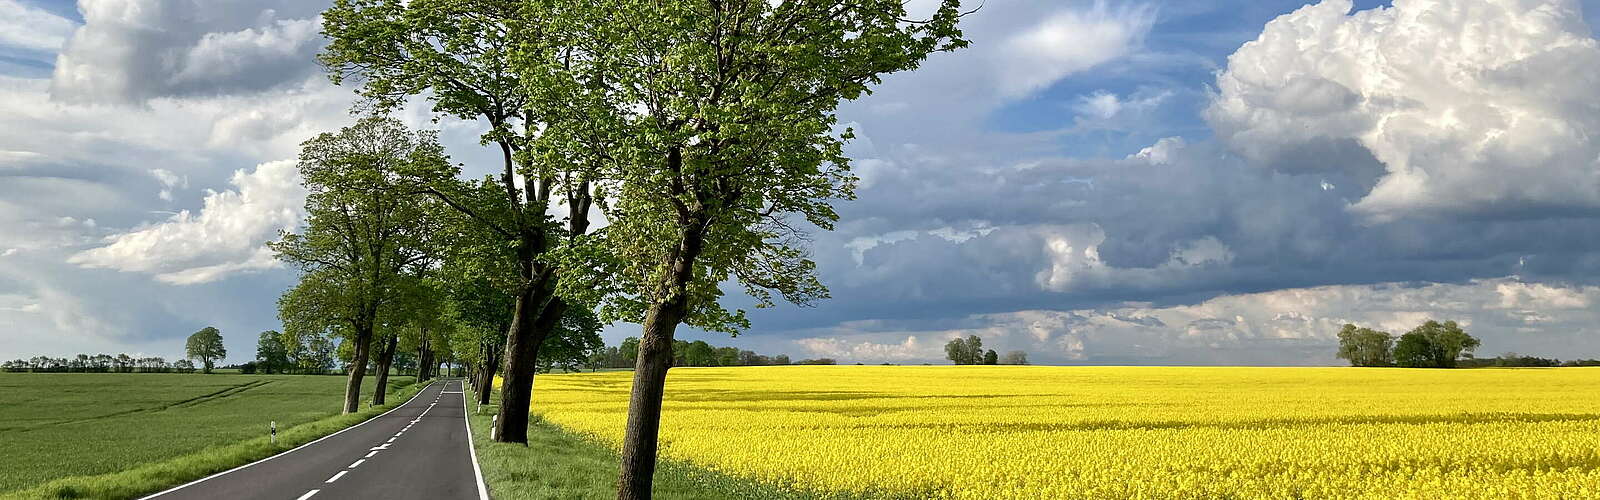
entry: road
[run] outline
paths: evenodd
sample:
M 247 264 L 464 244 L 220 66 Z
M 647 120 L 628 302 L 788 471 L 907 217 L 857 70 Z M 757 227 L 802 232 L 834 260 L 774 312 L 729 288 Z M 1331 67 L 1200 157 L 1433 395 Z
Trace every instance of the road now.
M 269 499 L 276 500 L 369 499 L 488 500 L 471 442 L 465 416 L 465 398 L 460 380 L 442 380 L 431 383 L 405 404 L 367 421 L 281 454 L 146 497 L 163 500 L 208 499 Z

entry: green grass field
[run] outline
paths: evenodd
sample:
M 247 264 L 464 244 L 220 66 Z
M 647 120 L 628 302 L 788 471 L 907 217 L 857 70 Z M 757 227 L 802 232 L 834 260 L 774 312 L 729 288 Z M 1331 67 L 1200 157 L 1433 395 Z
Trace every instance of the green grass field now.
M 332 431 L 365 418 L 328 419 L 339 413 L 345 378 L 336 376 L 155 374 L 0 374 L 0 439 L 5 453 L 0 453 L 0 497 L 12 496 L 10 492 L 66 477 L 103 475 L 185 457 L 188 465 L 151 477 L 131 478 L 145 483 L 133 489 L 151 488 L 169 478 L 173 479 L 250 455 L 272 451 L 265 443 L 269 421 L 276 421 L 282 438 L 291 427 L 325 420 L 298 430 L 294 439 Z M 391 391 L 411 383 L 411 377 L 398 377 L 391 385 Z M 239 443 L 259 437 L 262 445 L 240 450 Z M 193 455 L 208 450 L 221 461 Z M 374 379 L 368 378 L 365 399 L 369 401 Z M 409 391 L 393 395 L 409 397 Z

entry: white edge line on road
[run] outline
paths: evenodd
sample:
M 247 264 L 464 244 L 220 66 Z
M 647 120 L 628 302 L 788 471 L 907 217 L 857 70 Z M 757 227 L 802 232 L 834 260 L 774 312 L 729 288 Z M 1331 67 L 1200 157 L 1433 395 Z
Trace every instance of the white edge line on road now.
M 475 442 L 473 438 L 469 419 L 465 410 L 467 403 L 464 387 L 460 394 L 462 394 L 463 408 L 463 419 L 467 429 L 469 449 L 472 459 L 473 470 L 476 478 L 479 497 L 480 500 L 489 500 L 489 496 L 487 490 L 476 453 L 475 448 Z
M 317 494 L 321 490 L 313 489 L 308 492 L 297 499 L 298 500 L 305 500 Z
M 170 493 L 224 475 L 289 454 L 370 422 L 374 421 L 388 414 L 405 406 L 422 394 L 439 380 L 435 380 L 419 391 L 404 403 L 383 413 L 356 424 L 310 442 L 280 453 L 230 469 L 153 494 L 137 499 L 146 500 Z M 299 500 L 308 498 L 320 490 L 313 490 Z
M 330 478 L 324 482 L 326 483 L 332 483 L 334 482 L 349 472 L 348 470 L 343 470 L 345 471 L 340 471 Z

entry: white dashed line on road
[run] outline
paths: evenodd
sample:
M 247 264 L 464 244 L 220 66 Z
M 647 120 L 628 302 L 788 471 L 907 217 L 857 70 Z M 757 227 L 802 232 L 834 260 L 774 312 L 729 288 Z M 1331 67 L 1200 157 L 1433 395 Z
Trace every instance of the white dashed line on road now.
M 372 451 L 363 458 L 370 458 L 377 454 L 379 452 L 377 451 Z
M 349 472 L 347 471 L 341 471 L 324 482 L 326 483 L 332 483 L 334 482 Z
M 321 490 L 313 489 L 308 492 L 297 499 L 298 500 L 306 500 L 318 493 Z
M 366 461 L 366 459 L 360 459 L 348 466 L 347 468 L 352 469 L 357 467 Z

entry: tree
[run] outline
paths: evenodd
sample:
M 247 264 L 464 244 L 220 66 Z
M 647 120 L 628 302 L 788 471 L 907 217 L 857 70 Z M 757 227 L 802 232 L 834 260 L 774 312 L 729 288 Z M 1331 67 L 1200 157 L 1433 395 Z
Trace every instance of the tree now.
M 201 361 L 204 373 L 211 373 L 215 362 L 225 358 L 226 352 L 220 333 L 216 328 L 208 326 L 191 335 L 188 339 L 186 345 L 186 356 L 190 359 L 196 359 Z
M 965 356 L 968 362 L 965 364 L 982 364 L 984 350 L 983 350 L 981 338 L 975 335 L 969 335 L 965 343 Z
M 999 360 L 998 354 L 993 350 L 987 350 L 983 357 L 983 365 L 997 365 Z
M 960 365 L 970 364 L 967 355 L 966 343 L 962 339 L 958 338 L 946 343 L 945 350 L 947 358 L 955 364 Z
M 957 365 L 972 365 L 984 363 L 984 353 L 981 339 L 974 334 L 965 339 L 957 338 L 947 343 L 945 347 L 947 358 Z
M 173 366 L 174 370 L 180 373 L 192 373 L 196 370 L 194 365 L 189 359 L 184 359 L 173 362 Z
M 1430 319 L 1407 334 L 1420 334 L 1426 341 L 1429 348 L 1427 352 L 1430 366 L 1441 368 L 1456 368 L 1456 361 L 1465 353 L 1471 353 L 1480 345 L 1480 341 L 1469 335 L 1454 321 L 1448 321 L 1441 323 Z
M 438 224 L 435 205 L 409 195 L 420 187 L 412 182 L 410 172 L 440 169 L 449 165 L 433 132 L 413 133 L 397 120 L 371 116 L 337 132 L 321 134 L 303 144 L 298 167 L 307 190 L 305 227 L 298 233 L 283 232 L 279 241 L 269 244 L 281 259 L 302 269 L 301 282 L 279 300 L 280 317 L 288 329 L 345 333 L 352 358 L 346 388 L 344 413 L 359 411 L 361 387 L 382 312 L 404 293 L 403 276 L 424 265 Z
M 626 361 L 628 366 L 633 366 L 636 362 L 639 350 L 639 337 L 626 337 L 620 345 L 619 348 Z
M 1019 351 L 1010 351 L 1008 352 L 1000 358 L 999 364 L 1008 365 L 1029 365 L 1026 352 L 1018 350 Z
M 538 362 L 541 371 L 546 372 L 558 367 L 566 371 L 577 371 L 581 363 L 594 353 L 605 346 L 599 332 L 602 326 L 591 308 L 567 308 L 557 329 L 548 336 L 540 350 Z
M 338 0 L 322 16 L 324 33 L 332 40 L 319 58 L 336 84 L 352 78 L 361 83 L 358 92 L 380 111 L 396 108 L 412 96 L 426 95 L 436 114 L 488 123 L 481 140 L 499 148 L 501 169 L 492 184 L 499 196 L 480 204 L 456 190 L 458 169 L 453 167 L 417 174 L 428 186 L 416 192 L 441 199 L 482 226 L 492 242 L 511 249 L 510 258 L 516 270 L 515 304 L 506 336 L 502 402 L 493 435 L 497 441 L 525 443 L 533 382 L 539 350 L 563 316 L 567 298 L 557 296 L 558 261 L 546 257 L 588 232 L 592 181 L 585 173 L 598 158 L 612 155 L 582 132 L 594 116 L 577 99 L 586 87 L 570 75 L 585 59 L 563 46 L 561 7 L 600 8 L 556 2 L 411 0 Z M 565 200 L 565 224 L 551 216 L 552 209 Z
M 1434 367 L 1433 349 L 1425 335 L 1414 331 L 1402 335 L 1396 343 L 1393 352 L 1393 359 L 1397 366 L 1408 368 L 1427 368 Z
M 289 351 L 283 343 L 281 334 L 276 331 L 269 330 L 261 332 L 259 336 L 256 357 L 257 366 L 266 374 L 281 373 L 287 370 L 289 366 Z
M 787 365 L 791 364 L 789 356 L 785 354 L 781 354 L 773 357 L 773 364 L 778 365 Z
M 570 267 L 597 273 L 587 279 L 563 281 L 564 291 L 605 295 L 604 317 L 642 322 L 643 330 L 622 451 L 619 499 L 648 498 L 655 465 L 661 403 L 677 325 L 686 324 L 709 331 L 735 333 L 750 326 L 744 313 L 720 307 L 721 282 L 736 282 L 763 307 L 772 307 L 775 295 L 801 305 L 828 297 L 804 248 L 803 223 L 829 231 L 838 217 L 829 201 L 852 198 L 855 181 L 842 147 L 853 133 L 836 129 L 838 103 L 859 97 L 885 74 L 914 69 L 931 53 L 965 46 L 957 28 L 958 0 L 944 0 L 930 21 L 909 21 L 902 0 L 829 0 L 772 3 L 766 0 L 612 0 L 595 4 L 568 5 L 565 41 L 590 73 L 604 76 L 584 82 L 604 90 L 583 95 L 605 102 L 590 109 L 603 112 L 584 121 L 609 139 L 596 142 L 614 146 L 597 181 L 609 227 L 595 239 L 603 265 Z
M 714 361 L 716 357 L 715 349 L 708 343 L 702 340 L 698 340 L 688 344 L 688 346 L 684 353 L 684 366 L 710 366 Z
M 1339 344 L 1338 358 L 1349 360 L 1352 366 L 1369 367 L 1391 366 L 1395 364 L 1395 356 L 1393 352 L 1395 340 L 1391 334 L 1366 328 L 1359 328 L 1352 324 L 1345 324 L 1338 334 Z

